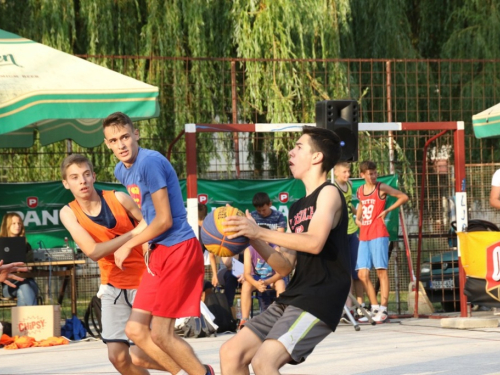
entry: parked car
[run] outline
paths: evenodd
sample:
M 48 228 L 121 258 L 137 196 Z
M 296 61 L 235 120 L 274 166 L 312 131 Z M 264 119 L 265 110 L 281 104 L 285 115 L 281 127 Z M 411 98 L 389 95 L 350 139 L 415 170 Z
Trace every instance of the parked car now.
M 452 250 L 443 252 L 432 257 L 421 265 L 420 279 L 431 302 L 435 303 L 437 302 L 441 303 L 443 310 L 449 312 L 458 311 L 460 307 L 459 276 L 458 253 L 455 247 Z

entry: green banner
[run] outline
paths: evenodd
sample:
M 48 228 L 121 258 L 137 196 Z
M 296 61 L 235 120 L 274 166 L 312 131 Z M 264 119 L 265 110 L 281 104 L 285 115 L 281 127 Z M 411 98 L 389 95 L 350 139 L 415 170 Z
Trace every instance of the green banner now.
M 16 212 L 20 214 L 26 227 L 28 240 L 33 248 L 44 247 L 48 248 L 64 246 L 64 237 L 70 238 L 70 245 L 73 245 L 69 234 L 60 222 L 59 212 L 62 207 L 73 199 L 72 194 L 59 182 L 33 183 L 0 184 L 0 218 L 8 212 Z M 274 208 L 280 211 L 287 217 L 291 205 L 305 195 L 305 189 L 301 181 L 293 179 L 281 179 L 277 180 L 224 180 L 220 181 L 208 180 L 198 180 L 198 201 L 207 204 L 210 210 L 228 203 L 242 210 L 254 210 L 252 199 L 256 192 L 266 192 L 271 198 Z M 398 214 L 396 209 L 387 216 L 386 221 L 391 240 L 397 240 L 398 232 Z M 113 183 L 96 183 L 94 187 L 101 189 L 126 191 L 122 185 Z M 397 189 L 397 175 L 381 176 L 377 179 Z M 360 179 L 352 179 L 354 194 L 357 188 L 363 184 L 364 180 Z M 181 179 L 180 184 L 182 189 L 184 202 L 186 202 L 186 181 Z M 387 205 L 391 204 L 396 200 L 389 196 Z M 353 200 L 353 204 L 357 206 L 357 200 Z

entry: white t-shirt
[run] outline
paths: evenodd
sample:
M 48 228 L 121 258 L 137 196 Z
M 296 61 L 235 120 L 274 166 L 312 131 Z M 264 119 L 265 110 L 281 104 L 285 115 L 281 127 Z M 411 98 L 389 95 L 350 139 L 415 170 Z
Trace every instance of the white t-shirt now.
M 500 169 L 498 169 L 494 174 L 492 178 L 492 186 L 499 187 L 500 187 Z

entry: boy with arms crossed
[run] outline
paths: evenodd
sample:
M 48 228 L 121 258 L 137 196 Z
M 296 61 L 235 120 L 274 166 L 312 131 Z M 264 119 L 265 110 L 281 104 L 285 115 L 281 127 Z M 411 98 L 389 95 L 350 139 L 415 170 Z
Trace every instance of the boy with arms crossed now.
M 198 375 L 213 374 L 213 370 L 210 366 L 201 364 L 190 345 L 174 332 L 176 318 L 191 316 L 199 316 L 204 274 L 204 260 L 200 244 L 188 222 L 178 179 L 175 171 L 168 160 L 158 152 L 141 148 L 138 146 L 139 133 L 128 116 L 118 111 L 108 116 L 103 122 L 103 128 L 106 145 L 120 161 L 115 168 L 115 176 L 127 189 L 140 208 L 148 226 L 142 232 L 125 243 L 118 252 L 130 253 L 135 246 L 148 242 L 150 250 L 146 254 L 147 271 L 143 275 L 126 329 L 127 336 L 157 362 L 155 348 L 159 347 L 172 362 L 165 368 L 173 374 L 183 374 Z
M 248 322 L 240 332 L 222 346 L 220 352 L 222 373 L 226 375 L 248 374 L 250 362 L 255 374 L 279 374 L 279 369 L 287 363 L 302 363 L 318 343 L 335 330 L 339 322 L 351 283 L 349 253 L 347 239 L 347 210 L 344 198 L 337 188 L 327 181 L 327 174 L 340 158 L 340 141 L 336 134 L 327 129 L 304 126 L 303 134 L 289 153 L 289 164 L 293 176 L 304 183 L 307 195 L 293 204 L 290 210 L 289 227 L 292 233 L 284 233 L 261 228 L 252 220 L 248 210 L 246 217 L 231 217 L 226 220 L 226 231 L 237 231 L 230 238 L 243 235 L 251 239 L 250 243 L 274 270 L 281 275 L 288 275 L 294 267 L 295 272 L 287 288 L 267 310 Z M 266 242 L 281 246 L 280 252 L 273 249 Z
M 109 360 L 121 374 L 148 374 L 148 371 L 133 364 L 131 356 L 144 359 L 145 355 L 139 348 L 134 347 L 129 351 L 129 342 L 125 334 L 125 326 L 130 314 L 136 291 L 145 268 L 141 246 L 136 246 L 124 262 L 125 270 L 120 270 L 115 263 L 115 258 L 121 255 L 114 251 L 146 227 L 141 213 L 134 201 L 126 193 L 113 191 L 102 191 L 94 189 L 95 175 L 91 162 L 84 155 L 72 154 L 64 159 L 61 165 L 61 173 L 63 186 L 72 192 L 75 200 L 64 206 L 60 212 L 61 221 L 85 255 L 98 262 L 101 278 L 101 284 L 97 295 L 101 299 L 102 309 L 103 342 L 107 345 Z M 156 362 L 144 367 L 163 369 Z M 136 227 L 136 222 L 142 223 Z
M 377 165 L 371 161 L 363 161 L 359 166 L 361 178 L 365 178 L 365 184 L 359 187 L 357 194 L 359 201 L 356 218 L 356 223 L 360 228 L 360 242 L 358 252 L 358 258 L 356 266 L 359 278 L 362 282 L 371 304 L 371 313 L 375 322 L 380 323 L 385 322 L 388 316 L 387 310 L 389 293 L 388 262 L 388 254 L 389 236 L 384 219 L 388 213 L 408 201 L 408 195 L 383 183 L 377 182 Z M 372 266 L 376 269 L 378 278 L 380 282 L 381 301 L 379 306 L 374 288 L 369 277 L 369 273 Z M 398 199 L 391 207 L 385 208 L 387 194 Z M 358 320 L 365 323 L 369 320 L 365 317 Z

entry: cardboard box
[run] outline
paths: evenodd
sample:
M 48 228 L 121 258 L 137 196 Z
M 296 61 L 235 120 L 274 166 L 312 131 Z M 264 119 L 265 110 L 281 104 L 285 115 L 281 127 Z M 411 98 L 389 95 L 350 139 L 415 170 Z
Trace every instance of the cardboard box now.
M 44 305 L 42 306 L 30 306 L 12 307 L 12 335 L 25 336 L 29 336 L 35 338 L 37 341 L 46 339 L 50 337 L 57 337 L 61 335 L 60 305 Z

